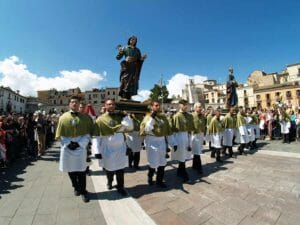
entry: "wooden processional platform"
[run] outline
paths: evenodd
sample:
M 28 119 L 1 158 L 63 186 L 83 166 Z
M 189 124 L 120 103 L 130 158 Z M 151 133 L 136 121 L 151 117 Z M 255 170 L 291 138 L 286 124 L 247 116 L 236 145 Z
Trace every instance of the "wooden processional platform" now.
M 126 100 L 121 100 L 117 102 L 116 103 L 116 110 L 119 111 L 125 111 L 129 113 L 145 114 L 145 113 L 149 112 L 148 104 L 139 102 L 138 101 Z

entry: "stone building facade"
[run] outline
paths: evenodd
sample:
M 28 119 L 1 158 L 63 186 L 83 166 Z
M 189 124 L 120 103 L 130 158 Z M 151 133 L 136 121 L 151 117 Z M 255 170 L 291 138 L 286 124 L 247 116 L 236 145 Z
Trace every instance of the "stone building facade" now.
M 13 91 L 11 88 L 7 87 L 0 86 L 0 113 L 9 113 L 13 112 L 20 113 L 25 113 L 26 111 L 26 101 L 27 101 L 26 97 L 21 95 L 19 92 L 20 91 Z
M 247 82 L 249 86 L 253 88 L 254 92 L 254 98 L 255 106 L 261 108 L 265 108 L 272 107 L 277 104 L 284 104 L 291 107 L 298 108 L 300 105 L 300 63 L 297 63 L 288 65 L 281 73 L 270 73 L 268 74 L 262 71 L 255 71 L 249 75 Z
M 39 110 L 52 113 L 61 113 L 68 110 L 68 105 L 70 97 L 74 95 L 80 96 L 85 104 L 91 104 L 94 108 L 96 112 L 99 112 L 106 99 L 109 98 L 119 100 L 118 92 L 118 88 L 112 87 L 109 87 L 101 89 L 94 88 L 94 89 L 83 92 L 78 88 L 70 89 L 62 91 L 57 91 L 56 89 L 44 90 L 38 91 L 38 99 L 43 102 L 40 105 Z

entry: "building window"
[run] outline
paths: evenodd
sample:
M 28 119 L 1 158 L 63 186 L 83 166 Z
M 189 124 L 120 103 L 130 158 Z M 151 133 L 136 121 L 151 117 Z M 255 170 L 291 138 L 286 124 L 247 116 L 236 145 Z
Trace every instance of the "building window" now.
M 261 103 L 257 103 L 257 108 L 260 109 L 261 109 Z
M 91 95 L 89 93 L 88 99 L 91 100 Z
M 56 100 L 53 100 L 53 104 L 56 104 Z
M 93 104 L 97 104 L 97 101 L 94 101 Z
M 63 101 L 61 99 L 60 102 L 61 106 L 63 103 Z
M 244 95 L 247 95 L 247 91 L 245 89 L 244 91 Z
M 108 90 L 107 95 L 110 95 L 110 92 Z
M 269 100 L 270 100 L 270 94 L 266 94 L 266 99 Z
M 115 95 L 115 92 L 113 90 L 113 95 Z
M 280 96 L 280 92 L 276 92 L 275 96 L 276 94 L 276 96 Z
M 212 99 L 212 103 L 215 103 L 215 99 L 213 97 Z
M 300 97 L 300 89 L 298 89 L 297 91 L 296 89 L 296 93 L 297 97 Z
M 292 96 L 291 91 L 287 91 L 286 93 L 286 97 L 289 98 L 293 97 Z

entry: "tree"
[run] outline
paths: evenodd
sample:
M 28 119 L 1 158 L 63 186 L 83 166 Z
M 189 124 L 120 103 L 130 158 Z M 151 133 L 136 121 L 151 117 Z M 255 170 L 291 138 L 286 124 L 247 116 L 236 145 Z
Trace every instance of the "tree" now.
M 153 88 L 149 91 L 151 91 L 150 98 L 152 100 L 157 100 L 164 103 L 167 102 L 169 93 L 167 89 L 166 85 L 163 85 L 161 86 L 157 84 L 155 84 Z

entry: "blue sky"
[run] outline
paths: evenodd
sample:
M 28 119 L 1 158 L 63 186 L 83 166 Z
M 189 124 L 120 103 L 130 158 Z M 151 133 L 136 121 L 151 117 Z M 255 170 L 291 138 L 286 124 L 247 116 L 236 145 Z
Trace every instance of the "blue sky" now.
M 120 44 L 125 45 L 129 36 L 133 34 L 138 37 L 138 46 L 142 52 L 148 54 L 148 58 L 144 64 L 141 76 L 140 85 L 141 90 L 151 89 L 158 82 L 162 74 L 167 84 L 176 74 L 181 73 L 192 77 L 196 75 L 206 76 L 210 79 L 215 79 L 222 83 L 226 81 L 229 66 L 234 66 L 236 79 L 241 82 L 245 82 L 249 74 L 255 70 L 263 70 L 267 72 L 280 72 L 288 64 L 300 62 L 300 46 L 299 42 L 300 30 L 300 1 L 253 0 L 249 1 L 225 0 L 196 0 L 186 1 L 168 0 L 61 0 L 0 0 L 0 64 L 0 81 L 4 84 L 13 85 L 1 77 L 5 77 L 7 73 L 3 62 L 13 56 L 18 57 L 11 63 L 24 66 L 29 73 L 37 78 L 49 78 L 48 83 L 63 75 L 61 71 L 76 72 L 80 75 L 79 71 L 84 70 L 102 77 L 92 83 L 96 87 L 119 86 L 119 62 L 115 58 L 117 53 L 116 46 Z M 39 89 L 48 88 L 41 83 Z M 14 87 L 22 90 L 22 85 Z

